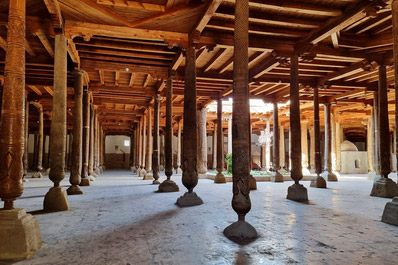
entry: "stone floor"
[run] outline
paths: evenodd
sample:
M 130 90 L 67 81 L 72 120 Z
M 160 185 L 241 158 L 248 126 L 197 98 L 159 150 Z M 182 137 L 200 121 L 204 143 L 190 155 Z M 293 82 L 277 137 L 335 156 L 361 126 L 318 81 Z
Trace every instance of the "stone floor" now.
M 32 258 L 14 264 L 88 264 L 92 265 L 175 264 L 187 265 L 204 264 L 366 264 L 397 264 L 398 252 L 398 227 L 380 222 L 384 206 L 390 199 L 369 197 L 372 181 L 363 176 L 341 176 L 338 183 L 329 183 L 326 190 L 309 188 L 309 182 L 303 182 L 308 189 L 310 202 L 306 204 L 285 200 L 287 188 L 292 182 L 277 183 L 265 182 L 258 182 L 258 190 L 251 193 L 252 209 L 246 218 L 257 230 L 260 237 L 253 243 L 243 246 L 238 245 L 223 236 L 223 229 L 238 218 L 231 207 L 232 184 L 214 184 L 211 180 L 201 179 L 196 189 L 197 194 L 204 200 L 204 205 L 188 208 L 180 208 L 175 205 L 176 199 L 185 191 L 180 176 L 173 176 L 182 191 L 177 193 L 155 193 L 157 186 L 151 185 L 151 181 L 144 181 L 127 171 L 106 171 L 89 187 L 83 187 L 85 195 L 69 196 L 71 210 L 66 212 L 50 213 L 41 212 L 44 195 L 52 183 L 47 179 L 31 179 L 25 186 L 24 194 L 16 203 L 16 207 L 23 207 L 37 217 L 40 225 L 43 239 L 43 246 Z

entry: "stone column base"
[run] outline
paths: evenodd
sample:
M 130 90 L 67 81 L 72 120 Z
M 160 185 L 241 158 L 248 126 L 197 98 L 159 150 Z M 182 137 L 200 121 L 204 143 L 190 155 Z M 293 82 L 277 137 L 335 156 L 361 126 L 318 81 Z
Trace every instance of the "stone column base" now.
M 394 197 L 392 201 L 393 202 L 388 202 L 385 206 L 382 217 L 381 221 L 385 223 L 386 223 L 398 226 L 398 197 Z
M 295 201 L 303 202 L 308 201 L 308 197 L 307 190 L 303 185 L 299 184 L 294 184 L 290 186 L 289 186 L 288 190 L 287 199 Z
M 35 172 L 32 176 L 32 178 L 43 178 L 43 176 L 41 172 L 39 171 Z
M 0 210 L 0 260 L 18 260 L 30 258 L 40 247 L 42 243 L 40 228 L 37 219 L 30 214 L 27 214 L 25 210 L 16 208 L 18 209 L 6 210 Z
M 134 173 L 136 173 L 137 169 L 135 166 L 131 166 L 133 167 L 130 167 L 130 170 Z
M 152 173 L 148 172 L 148 174 L 147 172 L 143 178 L 143 180 L 152 180 L 153 178 L 153 177 Z
M 80 182 L 79 186 L 90 186 L 91 184 L 90 183 L 90 179 L 88 178 L 81 178 L 81 182 Z
M 373 187 L 370 195 L 372 196 L 388 198 L 392 198 L 398 196 L 398 187 L 396 183 L 390 179 L 388 178 L 382 177 L 373 183 Z
M 51 169 L 49 167 L 45 172 L 46 175 L 49 176 L 50 172 Z
M 75 185 L 71 185 L 67 190 L 67 194 L 70 195 L 79 195 L 83 194 L 83 191 L 78 187 L 80 186 Z
M 232 241 L 233 241 L 239 244 L 244 244 L 244 245 L 252 242 L 259 237 L 258 236 L 256 229 L 246 221 L 237 221 L 225 228 L 223 232 L 226 237 Z
M 214 183 L 226 183 L 226 179 L 224 175 L 222 174 L 224 173 L 220 173 L 221 172 L 217 173 L 217 174 L 214 179 Z
M 182 174 L 183 173 L 181 168 L 179 166 L 176 170 L 176 174 Z
M 249 177 L 249 184 L 250 190 L 257 190 L 256 180 L 251 174 Z
M 337 177 L 333 172 L 329 171 L 324 171 L 321 175 L 328 181 L 338 181 L 338 178 Z
M 198 179 L 207 179 L 207 174 L 205 173 L 198 173 Z
M 307 176 L 311 174 L 310 170 L 307 168 L 302 168 L 302 172 L 303 176 Z
M 319 188 L 327 188 L 327 186 L 326 182 L 324 178 L 320 176 L 316 176 L 318 177 L 315 177 L 315 179 L 311 180 L 310 187 Z
M 160 165 L 159 168 L 160 171 L 164 171 L 165 169 L 163 165 Z
M 93 174 L 91 175 L 89 175 L 88 178 L 90 181 L 95 181 L 96 180 L 96 176 Z
M 147 173 L 145 169 L 141 169 L 139 172 L 139 177 L 143 177 L 141 178 L 145 177 L 145 176 Z
M 272 171 L 271 177 L 271 181 L 274 182 L 284 182 L 284 180 L 283 175 L 278 172 L 279 171 L 274 171 L 273 173 Z
M 178 186 L 174 181 L 170 180 L 165 180 L 159 185 L 158 192 L 175 192 L 179 191 L 179 187 Z
M 52 187 L 54 188 L 50 188 L 50 189 L 45 196 L 44 201 L 44 211 L 49 212 L 66 211 L 70 209 L 68 201 L 67 193 L 63 188 L 59 187 Z
M 203 204 L 203 202 L 201 198 L 194 192 L 186 192 L 184 195 L 178 198 L 176 204 L 181 207 L 186 207 L 199 205 Z

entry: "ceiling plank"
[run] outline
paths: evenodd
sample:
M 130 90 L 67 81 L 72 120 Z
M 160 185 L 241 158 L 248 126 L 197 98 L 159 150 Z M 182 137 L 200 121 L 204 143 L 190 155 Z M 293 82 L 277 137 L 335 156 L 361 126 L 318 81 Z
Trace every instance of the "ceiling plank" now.
M 218 60 L 228 51 L 226 48 L 222 48 L 217 51 L 217 52 L 206 64 L 202 69 L 202 71 L 206 72 L 210 70 L 214 65 L 217 61 Z
M 134 73 L 131 73 L 131 74 L 129 82 L 129 87 L 133 87 L 133 86 L 136 76 Z
M 135 1 L 127 0 L 129 1 L 123 0 L 97 0 L 97 4 L 107 5 L 111 6 L 120 7 L 124 7 L 138 9 L 151 11 L 155 11 L 164 12 L 165 10 L 165 6 L 157 4 L 147 3 L 146 3 L 139 1 Z

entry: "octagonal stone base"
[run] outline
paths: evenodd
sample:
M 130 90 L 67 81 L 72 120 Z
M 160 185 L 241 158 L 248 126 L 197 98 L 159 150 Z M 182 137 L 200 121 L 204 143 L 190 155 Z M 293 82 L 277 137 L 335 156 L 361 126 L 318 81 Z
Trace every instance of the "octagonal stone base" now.
M 324 171 L 321 175 L 328 181 L 338 181 L 338 179 L 336 175 L 332 172 L 328 171 Z
M 175 192 L 179 191 L 179 187 L 178 186 L 174 181 L 170 180 L 165 180 L 159 185 L 158 192 Z
M 32 178 L 43 178 L 43 176 L 41 172 L 39 171 L 37 172 L 35 172 L 32 176 Z
M 311 180 L 310 187 L 319 188 L 327 188 L 327 186 L 326 182 L 324 178 L 320 176 L 317 176 L 315 179 Z
M 288 190 L 287 199 L 295 201 L 303 202 L 308 201 L 308 197 L 307 190 L 303 185 L 299 184 L 294 184 L 290 186 L 289 186 Z
M 143 180 L 152 180 L 153 178 L 153 177 L 152 173 L 146 173 L 144 177 L 143 176 Z
M 59 187 L 52 187 L 54 188 L 50 188 L 50 189 L 45 196 L 44 201 L 44 211 L 50 212 L 65 211 L 66 211 L 70 209 L 68 201 L 67 193 L 63 188 Z
M 224 235 L 229 239 L 239 244 L 247 244 L 252 242 L 259 237 L 258 236 L 256 229 L 246 221 L 238 221 L 233 223 L 229 226 L 224 229 Z
M 88 178 L 82 178 L 80 183 L 79 186 L 90 186 L 91 184 L 90 183 L 90 179 Z
M 14 209 L 10 210 L 0 210 L 0 260 L 19 260 L 31 257 L 40 247 L 42 243 L 40 228 L 37 219 L 29 213 L 28 215 L 24 209 Z
M 388 202 L 385 206 L 382 217 L 381 221 L 385 223 L 386 223 L 398 226 L 398 197 L 394 197 L 392 201 L 393 202 Z
M 78 187 L 80 186 L 75 185 L 71 185 L 67 190 L 67 194 L 70 195 L 79 195 L 83 194 L 83 191 Z
M 224 175 L 223 174 L 223 173 L 218 172 L 214 179 L 214 183 L 226 183 L 226 179 Z
M 272 172 L 271 179 L 272 182 L 284 182 L 283 175 L 277 171 L 273 171 L 275 172 Z
M 370 195 L 372 196 L 388 198 L 392 198 L 398 196 L 398 187 L 396 183 L 389 178 L 381 177 L 381 178 L 377 180 L 373 183 L 373 187 Z
M 145 176 L 147 173 L 145 169 L 141 169 L 139 172 L 139 177 L 143 177 L 141 178 L 145 177 Z
M 249 184 L 250 190 L 257 190 L 257 187 L 256 180 L 251 174 L 249 177 Z
M 201 198 L 194 192 L 186 192 L 184 195 L 178 198 L 176 204 L 181 207 L 186 207 L 199 205 L 203 204 L 203 202 Z

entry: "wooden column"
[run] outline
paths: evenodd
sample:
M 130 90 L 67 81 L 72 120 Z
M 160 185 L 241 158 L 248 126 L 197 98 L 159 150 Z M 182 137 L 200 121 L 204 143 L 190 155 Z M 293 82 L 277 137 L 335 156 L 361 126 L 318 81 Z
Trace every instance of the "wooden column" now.
M 179 188 L 175 182 L 170 179 L 173 173 L 173 167 L 172 139 L 173 135 L 172 116 L 173 109 L 172 105 L 173 89 L 172 79 L 170 76 L 167 80 L 166 91 L 166 118 L 165 141 L 165 172 L 167 179 L 162 182 L 159 186 L 158 191 L 161 192 L 172 192 L 179 191 Z
M 44 211 L 60 211 L 69 210 L 69 205 L 66 191 L 60 187 L 60 182 L 65 178 L 65 162 L 66 136 L 67 128 L 66 124 L 67 92 L 67 41 L 65 36 L 61 34 L 57 34 L 55 37 L 54 62 L 54 87 L 52 115 L 51 127 L 50 148 L 51 157 L 50 162 L 50 169 L 49 179 L 54 182 L 54 187 L 49 190 L 44 199 Z
M 181 136 L 182 132 L 182 119 L 179 119 L 177 123 L 178 124 L 177 139 L 177 165 L 176 174 L 182 174 L 181 163 L 181 154 L 182 150 L 181 146 L 182 138 Z
M 371 112 L 368 118 L 367 125 L 367 147 L 368 165 L 368 171 L 369 173 L 374 172 L 373 162 L 374 148 L 374 138 L 373 140 L 374 132 L 372 114 L 372 110 L 371 108 Z
M 159 139 L 159 110 L 161 98 L 158 94 L 154 99 L 154 118 L 153 149 L 152 159 L 153 177 L 153 184 L 160 184 L 159 180 L 158 182 L 159 176 L 159 163 L 160 155 L 159 148 L 160 150 Z
M 97 110 L 94 117 L 94 147 L 93 145 L 94 151 L 94 172 L 96 175 L 98 177 L 100 173 L 99 168 L 99 148 L 98 135 L 99 137 L 98 130 L 98 115 Z
M 204 108 L 198 111 L 199 120 L 198 125 L 198 145 L 199 149 L 198 156 L 198 173 L 201 174 L 206 174 L 207 172 L 207 132 L 206 128 L 207 110 L 208 109 Z
M 335 150 L 336 162 L 336 166 L 335 170 L 338 172 L 340 172 L 341 168 L 341 152 L 342 134 L 342 130 L 340 122 L 335 122 L 335 129 L 336 133 L 335 142 Z
M 380 138 L 379 139 L 379 148 L 380 178 L 374 182 L 373 187 L 371 192 L 371 196 L 383 197 L 392 198 L 398 195 L 398 187 L 395 182 L 390 179 L 387 175 L 391 172 L 390 161 L 390 141 L 389 128 L 388 107 L 387 86 L 387 82 L 386 65 L 379 65 L 379 79 L 378 102 L 378 119 L 379 117 L 378 129 Z
M 226 181 L 225 177 L 222 172 L 223 172 L 224 168 L 224 136 L 222 122 L 222 101 L 220 97 L 217 101 L 217 160 L 217 167 L 216 165 L 217 174 L 215 177 L 214 182 L 217 183 L 226 183 Z
M 135 142 L 136 130 L 135 130 L 131 133 L 130 138 L 130 151 L 129 162 L 130 168 L 132 172 L 135 172 L 136 168 L 135 167 Z
M 315 145 L 314 132 L 314 128 L 313 126 L 309 128 L 310 146 L 310 165 L 311 173 L 315 172 Z
M 237 0 L 235 6 L 234 54 L 234 61 L 233 80 L 234 82 L 233 93 L 232 134 L 232 164 L 233 186 L 233 193 L 232 206 L 234 210 L 238 215 L 238 221 L 225 228 L 224 235 L 230 239 L 238 243 L 249 242 L 256 239 L 258 236 L 255 228 L 245 221 L 245 217 L 251 208 L 249 181 L 250 171 L 250 147 L 249 143 L 250 135 L 250 110 L 248 84 L 248 44 L 249 40 L 248 35 L 249 0 Z
M 72 153 L 72 158 L 70 172 L 70 176 L 69 180 L 71 185 L 67 190 L 68 195 L 72 195 L 83 194 L 83 191 L 79 187 L 81 180 L 82 156 L 82 140 L 83 118 L 83 83 L 85 71 L 75 70 L 73 74 L 74 74 L 74 97 L 73 130 Z
M 89 93 L 87 88 L 85 88 L 83 92 L 83 124 L 82 147 L 82 166 L 81 179 L 80 186 L 89 186 L 90 184 L 90 180 L 88 177 L 88 170 L 89 154 L 89 150 L 90 128 L 90 93 Z
M 29 147 L 28 149 L 29 143 L 28 145 L 29 139 L 29 102 L 26 98 L 25 103 L 25 121 L 24 126 L 25 126 L 24 145 L 23 164 L 24 170 L 24 175 L 23 173 L 24 180 L 27 173 L 29 166 Z M 0 108 L 0 113 L 1 111 L 1 106 Z M 0 127 L 1 125 L 1 120 L 0 122 Z
M 271 130 L 270 129 L 270 121 L 268 118 L 266 121 L 266 125 L 265 134 L 267 138 L 267 140 L 265 144 L 265 167 L 267 171 L 270 171 L 271 169 L 271 143 L 270 138 L 269 140 Z
M 142 163 L 142 135 L 143 119 L 144 117 L 142 116 L 139 121 L 138 126 L 137 145 L 138 151 L 137 164 L 137 172 L 136 172 L 139 177 L 141 169 Z
M 332 171 L 332 163 L 331 159 L 332 155 L 332 145 L 331 114 L 331 110 L 330 112 L 331 104 L 329 103 L 325 103 L 324 106 L 324 114 L 325 138 L 324 159 L 324 168 L 323 177 L 329 181 L 338 181 L 337 177 Z
M 373 156 L 374 167 L 376 171 L 376 175 L 380 175 L 380 171 L 379 150 L 380 146 L 379 121 L 379 108 L 378 104 L 379 100 L 379 95 L 377 91 L 373 91 L 373 111 L 374 137 L 374 158 Z
M 14 209 L 14 200 L 21 196 L 23 191 L 22 180 L 24 171 L 23 164 L 23 159 L 25 136 L 25 12 L 26 4 L 25 0 L 9 0 L 9 9 L 7 39 L 4 73 L 4 87 L 3 96 L 5 100 L 0 105 L 1 120 L 0 129 L 0 197 L 4 204 L 4 209 L 0 211 L 0 234 L 3 235 L 0 239 L 0 260 L 19 260 L 29 258 L 41 245 L 41 238 L 40 229 L 36 218 L 31 215 L 26 213 L 25 209 L 19 208 Z
M 3 98 L 8 99 L 2 102 L 1 117 L 0 144 L 0 197 L 4 204 L 4 209 L 9 210 L 14 209 L 14 201 L 22 195 L 23 189 L 21 180 L 23 176 L 23 161 L 25 129 L 25 46 L 25 0 L 10 0 L 9 7 L 8 27 L 7 38 L 7 49 L 5 61 L 4 76 L 4 89 L 2 94 Z
M 95 115 L 95 111 L 93 103 L 92 103 L 90 107 L 91 108 L 90 123 L 90 130 L 89 149 L 89 156 L 88 171 L 89 177 L 91 181 L 94 181 L 96 177 L 98 177 L 94 171 L 94 146 L 95 142 L 94 139 L 94 135 Z
M 320 130 L 319 106 L 319 92 L 318 87 L 315 87 L 314 90 L 314 145 L 314 152 L 315 152 L 314 156 L 315 172 L 317 175 L 311 182 L 310 187 L 321 188 L 326 188 L 326 183 L 325 179 L 321 176 L 322 171 L 321 158 L 321 151 L 320 147 L 321 143 L 320 144 L 321 139 Z
M 153 148 L 152 143 L 153 143 L 152 138 L 153 140 L 152 129 L 152 111 L 153 111 L 152 107 L 148 107 L 147 118 L 147 136 L 146 141 L 147 139 L 146 146 L 146 155 L 145 157 L 146 161 L 145 165 L 146 165 L 145 169 L 147 173 L 145 175 L 143 179 L 146 180 L 152 180 L 153 176 L 151 172 L 152 170 L 152 152 Z
M 285 134 L 284 127 L 282 126 L 280 126 L 280 138 L 279 136 L 280 141 L 279 146 L 280 144 L 280 164 L 283 169 L 283 171 L 285 171 L 284 169 L 286 165 L 285 156 Z
M 291 177 L 295 183 L 288 188 L 288 192 L 287 199 L 298 201 L 308 201 L 307 189 L 302 185 L 298 183 L 303 177 L 302 173 L 301 142 L 300 108 L 299 95 L 299 89 L 298 56 L 296 53 L 291 58 L 290 81 L 290 130 L 291 136 L 290 143 L 291 173 Z
M 213 137 L 212 148 L 212 169 L 216 169 L 217 167 L 217 125 L 218 127 L 216 120 L 214 123 Z
M 228 127 L 227 144 L 227 153 L 232 153 L 232 118 L 228 118 Z
M 271 179 L 273 182 L 283 182 L 283 177 L 279 171 L 280 169 L 280 150 L 279 141 L 280 143 L 279 136 L 279 130 L 278 109 L 278 104 L 275 100 L 273 103 L 274 108 L 273 109 L 273 170 L 272 174 Z
M 144 177 L 147 173 L 146 169 L 145 171 L 146 157 L 146 150 L 147 138 L 146 134 L 147 124 L 147 116 L 145 113 L 143 117 L 142 132 L 142 143 L 141 167 L 139 174 L 140 177 Z
M 302 170 L 303 174 L 309 175 L 310 173 L 308 169 L 309 165 L 308 160 L 308 120 L 301 120 L 301 155 L 302 161 L 301 159 L 302 166 Z
M 32 178 L 41 178 L 43 177 L 41 172 L 43 169 L 42 165 L 43 159 L 43 150 L 44 130 L 44 124 L 43 113 L 43 109 L 42 105 L 38 104 L 36 105 L 39 115 L 38 132 L 38 136 L 37 155 L 37 164 L 35 164 L 35 168 L 36 172 L 32 175 Z
M 197 110 L 196 74 L 196 51 L 191 39 L 189 42 L 186 51 L 185 77 L 184 100 L 184 107 L 183 126 L 184 130 L 182 160 L 182 168 L 183 172 L 182 177 L 182 183 L 187 188 L 188 192 L 187 192 L 177 200 L 177 204 L 181 207 L 198 205 L 204 202 L 192 191 L 198 182 L 198 166 L 197 168 L 198 142 L 197 119 L 196 110 Z

